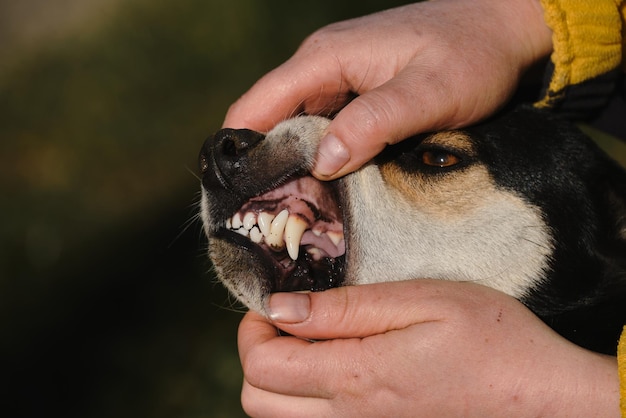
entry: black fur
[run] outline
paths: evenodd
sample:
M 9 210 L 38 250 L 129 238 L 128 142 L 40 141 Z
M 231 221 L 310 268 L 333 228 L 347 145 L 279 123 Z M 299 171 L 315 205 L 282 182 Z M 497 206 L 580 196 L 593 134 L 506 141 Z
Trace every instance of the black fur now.
M 600 352 L 615 353 L 618 340 L 626 318 L 626 172 L 574 126 L 544 111 L 525 108 L 467 130 L 474 140 L 479 154 L 498 184 L 522 195 L 528 202 L 541 208 L 556 240 L 549 281 L 529 290 L 522 301 L 556 331 L 580 345 Z

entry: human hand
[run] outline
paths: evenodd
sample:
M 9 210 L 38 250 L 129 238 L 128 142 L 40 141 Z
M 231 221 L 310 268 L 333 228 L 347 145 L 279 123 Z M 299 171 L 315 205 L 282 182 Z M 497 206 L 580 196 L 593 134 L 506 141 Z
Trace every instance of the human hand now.
M 427 280 L 410 281 L 337 288 L 319 293 L 284 293 L 272 295 L 269 304 L 274 323 L 252 312 L 245 316 L 239 329 L 239 350 L 244 373 L 242 403 L 246 412 L 256 417 L 346 416 L 507 417 L 619 417 L 619 384 L 615 357 L 590 352 L 567 341 L 555 333 L 516 300 L 502 293 L 476 284 Z M 302 338 L 278 336 L 275 326 Z
M 262 78 L 228 110 L 224 123 L 225 127 L 269 131 L 277 122 L 300 113 L 331 115 L 341 109 L 329 127 L 329 134 L 322 141 L 313 175 L 321 179 L 336 178 L 355 170 L 378 153 L 387 145 L 424 131 L 464 126 L 489 116 L 510 98 L 525 70 L 533 63 L 546 56 L 551 51 L 551 32 L 545 24 L 539 0 L 438 0 L 414 4 L 327 26 L 307 38 L 291 59 Z

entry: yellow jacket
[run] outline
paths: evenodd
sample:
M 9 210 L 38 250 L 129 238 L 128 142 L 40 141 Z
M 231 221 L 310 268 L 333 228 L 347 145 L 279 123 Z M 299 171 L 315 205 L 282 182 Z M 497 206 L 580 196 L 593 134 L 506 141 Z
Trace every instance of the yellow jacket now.
M 626 35 L 626 0 L 541 0 L 546 22 L 553 32 L 553 52 L 550 59 L 549 76 L 541 98 L 535 105 L 541 107 L 548 107 L 567 114 L 590 110 L 605 103 L 609 93 L 618 87 L 617 79 L 625 71 L 624 56 L 626 49 L 624 33 Z M 618 347 L 617 360 L 620 379 L 621 407 L 622 416 L 626 418 L 626 327 L 625 325 Z
M 602 98 L 606 98 L 614 86 L 618 74 L 624 71 L 624 17 L 626 6 L 626 1 L 618 0 L 541 0 L 546 22 L 552 30 L 553 52 L 551 56 L 550 80 L 543 98 L 536 105 L 555 108 L 560 111 L 569 111 L 574 103 L 576 108 L 580 108 L 582 103 L 591 99 L 599 105 Z
M 622 416 L 626 418 L 626 328 L 625 326 L 620 339 L 617 358 L 618 358 L 618 370 L 621 384 L 620 389 L 621 399 L 620 403 Z

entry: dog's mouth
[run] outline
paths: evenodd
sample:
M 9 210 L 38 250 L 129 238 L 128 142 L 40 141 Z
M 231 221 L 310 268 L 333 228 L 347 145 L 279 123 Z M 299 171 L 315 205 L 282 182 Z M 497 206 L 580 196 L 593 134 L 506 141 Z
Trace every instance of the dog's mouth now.
M 266 279 L 270 292 L 293 291 L 320 291 L 342 285 L 344 278 L 346 248 L 341 205 L 338 198 L 338 191 L 333 183 L 319 181 L 310 176 L 305 176 L 288 182 L 280 187 L 248 200 L 233 216 L 225 221 L 220 229 L 219 234 L 236 244 L 253 251 L 263 264 L 267 274 Z

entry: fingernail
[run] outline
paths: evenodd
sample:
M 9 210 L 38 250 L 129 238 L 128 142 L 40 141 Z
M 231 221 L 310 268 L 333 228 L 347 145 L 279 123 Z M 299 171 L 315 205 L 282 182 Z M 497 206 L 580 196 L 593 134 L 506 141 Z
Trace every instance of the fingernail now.
M 266 306 L 266 310 L 270 319 L 275 322 L 290 323 L 296 323 L 304 321 L 309 317 L 310 311 L 310 299 L 307 293 L 275 293 L 270 296 Z
M 330 133 L 321 140 L 318 151 L 318 158 L 314 170 L 318 173 L 325 176 L 329 176 L 340 170 L 350 159 L 350 155 L 348 150 L 340 139 Z

